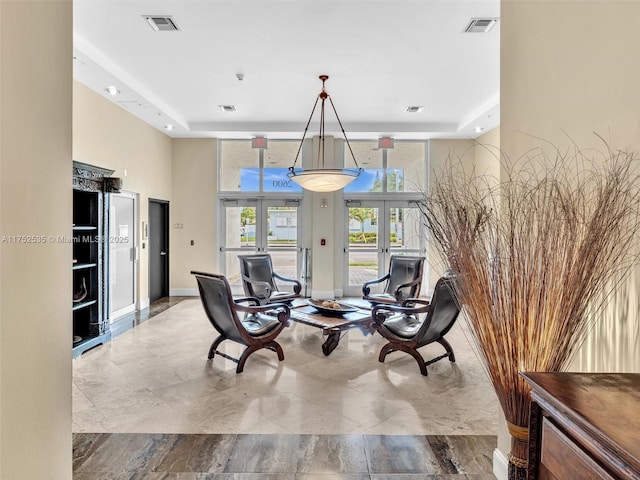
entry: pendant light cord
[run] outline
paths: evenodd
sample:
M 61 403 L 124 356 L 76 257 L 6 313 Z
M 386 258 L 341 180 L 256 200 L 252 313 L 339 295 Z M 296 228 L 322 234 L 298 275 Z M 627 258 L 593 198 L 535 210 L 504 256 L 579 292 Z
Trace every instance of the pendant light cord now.
M 346 135 L 346 133 L 336 110 L 332 100 L 330 96 L 329 95 L 329 99 L 335 115 L 341 130 L 344 138 L 351 154 L 353 160 L 357 168 L 360 169 L 360 168 L 355 158 L 352 148 Z
M 358 164 L 343 126 L 336 109 L 330 96 L 325 89 L 325 82 L 328 78 L 328 76 L 320 76 L 322 83 L 322 90 L 316 98 L 313 108 L 303 133 L 301 141 L 292 166 L 288 170 L 293 173 L 302 149 L 303 144 L 319 100 L 322 99 L 320 125 L 320 141 L 318 148 L 318 167 L 324 169 L 325 163 L 324 151 L 325 131 L 325 101 L 328 97 L 330 102 L 343 136 L 345 140 L 354 163 L 358 170 L 362 170 Z
M 301 151 L 303 143 L 307 133 L 309 126 L 311 122 L 320 97 L 318 96 L 315 101 L 312 111 L 305 128 L 303 134 L 293 165 L 288 169 L 292 172 L 293 172 Z

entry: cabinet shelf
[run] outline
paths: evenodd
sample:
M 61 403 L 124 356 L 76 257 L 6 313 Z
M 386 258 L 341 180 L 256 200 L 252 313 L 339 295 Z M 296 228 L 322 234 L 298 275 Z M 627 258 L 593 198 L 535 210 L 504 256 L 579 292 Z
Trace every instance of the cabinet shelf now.
M 97 228 L 96 226 L 84 225 L 74 225 L 73 227 L 73 231 L 90 231 L 97 230 Z
M 74 271 L 77 270 L 87 269 L 89 268 L 96 267 L 97 265 L 97 263 L 75 263 L 72 268 Z
M 72 310 L 75 311 L 95 304 L 98 302 L 95 300 L 87 300 L 89 301 L 84 301 L 74 304 Z

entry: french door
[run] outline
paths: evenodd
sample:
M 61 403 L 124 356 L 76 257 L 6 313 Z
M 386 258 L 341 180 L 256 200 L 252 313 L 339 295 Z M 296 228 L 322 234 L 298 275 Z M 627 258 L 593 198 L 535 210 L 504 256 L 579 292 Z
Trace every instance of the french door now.
M 124 193 L 110 194 L 109 200 L 110 204 L 109 223 L 109 317 L 112 321 L 135 310 L 137 297 L 137 270 L 138 256 L 136 235 L 137 217 L 137 194 Z
M 238 255 L 265 253 L 271 254 L 274 271 L 285 277 L 299 279 L 301 226 L 300 199 L 233 199 L 231 200 L 222 200 L 221 230 L 221 267 L 230 284 L 235 295 L 243 294 L 239 266 Z M 286 284 L 281 288 L 286 291 Z
M 426 242 L 421 225 L 420 212 L 415 201 L 395 200 L 377 200 L 373 201 L 347 200 L 345 204 L 346 234 L 344 252 L 345 256 L 344 267 L 344 296 L 361 296 L 363 283 L 380 277 L 388 272 L 390 255 L 423 255 L 426 250 Z M 376 289 L 381 291 L 383 284 L 380 284 Z M 375 286 L 372 291 L 376 291 Z

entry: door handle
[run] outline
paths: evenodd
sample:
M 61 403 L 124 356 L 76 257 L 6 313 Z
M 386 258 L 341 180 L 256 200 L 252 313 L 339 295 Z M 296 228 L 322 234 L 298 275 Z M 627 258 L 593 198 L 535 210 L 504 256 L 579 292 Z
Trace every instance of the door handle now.
M 160 254 L 162 256 L 166 255 L 167 253 L 163 251 L 161 251 Z

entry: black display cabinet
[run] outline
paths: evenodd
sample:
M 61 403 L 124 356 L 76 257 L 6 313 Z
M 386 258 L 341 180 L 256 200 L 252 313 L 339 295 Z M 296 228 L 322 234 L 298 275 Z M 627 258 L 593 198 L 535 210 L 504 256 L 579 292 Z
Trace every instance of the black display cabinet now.
M 108 194 L 120 192 L 121 180 L 110 176 L 114 171 L 73 161 L 73 225 L 72 229 L 73 255 L 72 277 L 73 285 L 73 358 L 77 357 L 87 350 L 110 340 L 111 336 L 108 317 L 108 224 Z

